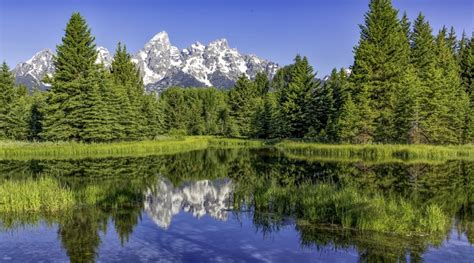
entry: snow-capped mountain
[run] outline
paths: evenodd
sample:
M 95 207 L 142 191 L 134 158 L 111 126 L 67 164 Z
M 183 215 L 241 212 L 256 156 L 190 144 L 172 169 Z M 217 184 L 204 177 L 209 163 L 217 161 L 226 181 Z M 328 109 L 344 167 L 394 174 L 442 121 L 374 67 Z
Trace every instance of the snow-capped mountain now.
M 30 89 L 37 87 L 41 89 L 46 89 L 51 85 L 42 82 L 43 78 L 47 75 L 51 76 L 54 72 L 55 68 L 54 69 L 53 59 L 54 53 L 49 49 L 45 49 L 35 54 L 32 58 L 25 62 L 18 64 L 13 70 L 14 77 L 17 84 L 22 84 L 26 86 Z M 107 67 L 111 65 L 113 57 L 107 49 L 103 47 L 97 47 L 98 54 L 96 62 L 97 64 L 102 63 Z
M 144 206 L 147 213 L 157 225 L 165 229 L 169 228 L 173 216 L 177 214 L 181 211 L 187 212 L 198 218 L 207 215 L 219 220 L 226 220 L 231 196 L 233 188 L 233 184 L 229 179 L 205 180 L 184 183 L 176 188 L 168 179 L 162 178 L 158 180 L 155 188 L 147 191 Z
M 235 49 L 229 47 L 227 40 L 221 39 L 211 42 L 206 46 L 198 42 L 185 49 L 181 50 L 171 44 L 168 34 L 164 31 L 157 34 L 140 50 L 133 56 L 133 60 L 137 65 L 143 77 L 143 81 L 148 91 L 161 91 L 169 86 L 199 87 L 214 86 L 220 88 L 228 88 L 232 86 L 240 75 L 244 74 L 253 79 L 258 72 L 265 72 L 269 77 L 273 77 L 278 68 L 277 64 L 265 60 L 253 55 L 242 55 Z M 26 62 L 18 64 L 14 69 L 14 73 L 17 83 L 25 84 L 30 88 L 37 86 L 44 89 L 48 86 L 40 81 L 47 74 L 51 74 L 55 71 L 52 61 L 54 53 L 50 50 L 43 50 Z M 98 47 L 97 63 L 103 63 L 106 67 L 110 66 L 113 58 L 109 51 L 103 47 Z
M 170 86 L 214 86 L 220 88 L 228 88 L 232 86 L 240 75 L 244 74 L 251 78 L 255 77 L 258 72 L 265 72 L 269 77 L 273 77 L 278 68 L 277 64 L 261 59 L 254 55 L 242 55 L 235 48 L 230 48 L 226 39 L 221 39 L 213 41 L 206 46 L 198 42 L 180 51 L 177 47 L 171 45 L 168 34 L 163 31 L 154 36 L 134 57 L 133 60 L 138 66 L 143 76 L 144 83 L 148 90 L 160 91 Z
M 25 62 L 19 64 L 13 69 L 15 80 L 17 84 L 21 84 L 31 88 L 37 87 L 41 89 L 46 89 L 49 85 L 42 82 L 43 77 L 47 75 L 51 75 L 54 71 L 53 58 L 54 53 L 49 49 L 45 49 L 35 54 L 32 58 Z

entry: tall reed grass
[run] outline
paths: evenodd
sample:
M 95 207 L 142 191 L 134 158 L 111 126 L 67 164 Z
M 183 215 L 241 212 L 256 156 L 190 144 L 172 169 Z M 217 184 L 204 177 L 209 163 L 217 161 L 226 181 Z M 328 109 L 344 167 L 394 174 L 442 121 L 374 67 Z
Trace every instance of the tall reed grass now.
M 17 181 L 13 180 L 7 180 L 0 183 L 0 212 L 53 212 L 72 207 L 74 204 L 74 195 L 72 191 L 59 185 L 57 181 L 51 178 L 40 178 L 38 179 L 30 179 Z
M 275 147 L 294 157 L 311 157 L 330 158 L 340 160 L 384 161 L 399 161 L 422 160 L 428 161 L 457 159 L 458 160 L 474 160 L 474 145 L 450 146 L 418 145 L 385 145 L 381 144 L 367 145 L 336 145 L 291 141 L 286 140 L 276 144 Z

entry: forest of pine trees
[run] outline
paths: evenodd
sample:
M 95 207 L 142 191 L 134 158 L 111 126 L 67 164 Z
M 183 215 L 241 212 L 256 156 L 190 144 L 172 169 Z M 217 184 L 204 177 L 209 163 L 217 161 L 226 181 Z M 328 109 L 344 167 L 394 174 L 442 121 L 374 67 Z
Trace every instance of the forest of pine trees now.
M 473 82 L 474 56 L 472 31 L 470 37 L 464 32 L 459 40 L 454 30 L 444 27 L 435 33 L 421 12 L 412 23 L 405 14 L 400 15 L 389 0 L 371 0 L 364 24 L 360 26 L 360 39 L 354 50 L 354 63 L 350 69 L 335 69 L 325 81 L 319 80 L 307 58 L 297 54 L 293 64 L 281 68 L 271 80 L 262 72 L 252 80 L 242 75 L 231 90 L 220 90 L 213 88 L 169 88 L 161 94 L 146 93 L 140 74 L 123 44 L 118 43 L 111 68 L 95 63 L 97 55 L 91 31 L 83 17 L 76 12 L 71 16 L 54 60 L 56 72 L 43 80 L 52 86 L 48 91 L 33 90 L 29 92 L 26 87 L 16 86 L 10 68 L 3 62 L 0 73 L 0 139 L 99 142 L 152 139 L 162 134 L 179 135 L 215 135 L 233 137 L 238 136 L 254 138 L 301 138 L 328 143 L 360 143 L 457 144 L 474 143 L 474 101 Z

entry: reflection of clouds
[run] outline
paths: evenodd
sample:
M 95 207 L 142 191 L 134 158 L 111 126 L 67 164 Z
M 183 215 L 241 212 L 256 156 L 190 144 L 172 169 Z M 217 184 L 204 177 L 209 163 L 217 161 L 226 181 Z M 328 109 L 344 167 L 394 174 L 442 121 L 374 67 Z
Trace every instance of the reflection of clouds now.
M 179 213 L 181 209 L 186 212 L 190 213 L 194 216 L 199 218 L 207 214 L 214 218 L 221 220 L 227 220 L 227 209 L 229 209 L 229 199 L 232 192 L 232 182 L 228 179 L 221 179 L 212 181 L 208 180 L 204 180 L 193 182 L 188 182 L 184 183 L 178 187 L 174 187 L 170 181 L 164 178 L 160 178 L 154 190 L 148 190 L 146 194 L 146 198 L 144 206 L 146 211 L 157 225 L 165 229 L 169 228 L 173 216 Z

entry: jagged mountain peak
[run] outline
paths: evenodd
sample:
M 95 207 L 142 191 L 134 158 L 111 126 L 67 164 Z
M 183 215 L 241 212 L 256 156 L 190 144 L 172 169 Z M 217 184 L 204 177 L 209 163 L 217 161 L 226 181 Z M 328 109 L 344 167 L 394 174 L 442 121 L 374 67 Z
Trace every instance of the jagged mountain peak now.
M 151 38 L 149 42 L 157 42 L 170 43 L 169 36 L 167 32 L 166 31 L 162 31 L 158 33 Z
M 237 49 L 229 47 L 229 42 L 223 38 L 212 41 L 207 45 L 197 42 L 182 50 L 171 44 L 167 31 L 161 31 L 155 35 L 133 56 L 132 61 L 136 63 L 142 75 L 147 90 L 160 92 L 170 86 L 185 86 L 206 87 L 213 86 L 220 88 L 228 88 L 233 86 L 238 77 L 244 74 L 253 79 L 258 72 L 264 72 L 271 78 L 276 72 L 278 65 L 253 55 L 240 54 Z M 41 81 L 46 74 L 52 74 L 54 70 L 53 59 L 54 55 L 53 51 L 47 49 L 38 53 L 32 58 L 26 62 L 19 64 L 14 71 L 17 82 L 24 84 L 31 88 L 35 86 L 42 88 L 48 88 Z M 96 63 L 103 63 L 107 68 L 111 65 L 113 58 L 109 51 L 104 47 L 97 47 L 98 53 Z
M 50 49 L 46 48 L 38 52 L 31 58 L 24 63 L 31 64 L 37 63 L 40 60 L 44 61 L 48 61 L 50 59 L 54 56 L 54 52 Z
M 37 87 L 41 89 L 46 89 L 49 85 L 42 83 L 43 76 L 50 75 L 54 72 L 54 67 L 53 62 L 54 54 L 51 49 L 43 49 L 35 54 L 35 55 L 25 62 L 18 64 L 13 70 L 14 77 L 17 84 L 25 85 L 31 89 Z
M 227 49 L 229 49 L 229 45 L 227 39 L 223 38 L 215 40 L 211 42 L 210 42 L 208 46 L 211 48 L 217 48 L 222 50 Z

